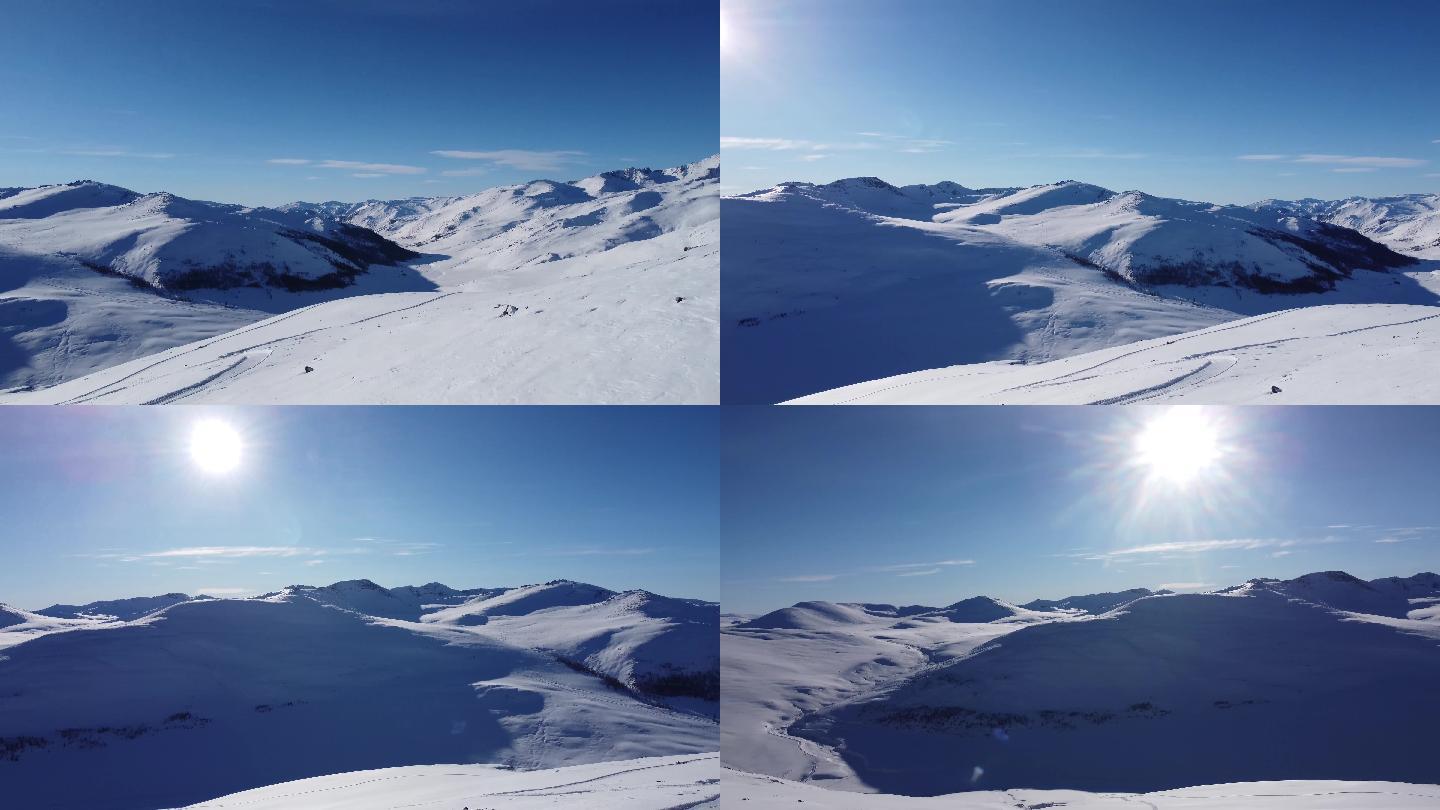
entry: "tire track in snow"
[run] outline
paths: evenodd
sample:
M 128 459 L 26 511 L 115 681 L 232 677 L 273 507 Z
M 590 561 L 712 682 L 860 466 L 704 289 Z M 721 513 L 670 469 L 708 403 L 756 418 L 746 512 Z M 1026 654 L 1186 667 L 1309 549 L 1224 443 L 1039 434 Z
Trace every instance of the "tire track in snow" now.
M 95 400 L 127 389 L 122 384 L 153 369 L 207 348 L 216 343 L 250 332 L 269 327 L 322 305 L 314 304 L 291 312 L 277 318 L 205 341 L 168 357 L 160 359 L 105 385 L 63 401 L 58 404 L 78 404 Z M 214 359 L 225 359 L 271 345 L 297 339 L 342 326 L 353 326 L 421 307 L 462 292 L 457 290 L 441 294 L 417 303 L 371 315 L 351 322 L 333 324 L 262 342 L 220 354 Z

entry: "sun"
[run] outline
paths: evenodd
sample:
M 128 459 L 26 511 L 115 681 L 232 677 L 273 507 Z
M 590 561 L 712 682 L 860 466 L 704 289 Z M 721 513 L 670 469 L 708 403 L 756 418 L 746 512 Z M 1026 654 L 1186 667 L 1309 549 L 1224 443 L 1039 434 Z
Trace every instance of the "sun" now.
M 231 472 L 239 466 L 243 453 L 243 443 L 240 435 L 229 423 L 216 419 L 209 419 L 197 422 L 192 431 L 190 441 L 190 452 L 192 460 L 202 472 L 218 475 Z
M 722 55 L 726 54 L 729 49 L 729 40 L 732 38 L 730 34 L 730 27 L 726 13 L 722 10 L 719 17 L 719 48 Z
M 1181 406 L 1171 408 L 1144 424 L 1134 442 L 1135 462 L 1154 478 L 1182 487 L 1191 484 L 1216 465 L 1223 455 L 1218 428 L 1202 408 Z

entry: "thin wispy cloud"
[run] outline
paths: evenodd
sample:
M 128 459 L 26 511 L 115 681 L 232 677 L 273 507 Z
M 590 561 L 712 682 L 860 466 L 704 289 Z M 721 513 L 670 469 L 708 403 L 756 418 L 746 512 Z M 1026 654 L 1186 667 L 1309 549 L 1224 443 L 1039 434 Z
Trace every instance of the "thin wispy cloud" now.
M 1335 173 L 1368 173 L 1377 171 L 1377 169 L 1373 167 L 1337 167 L 1330 170 Z
M 655 553 L 655 548 L 643 547 L 621 548 L 606 548 L 596 547 L 594 548 L 564 549 L 549 552 L 547 556 L 638 556 L 651 554 Z
M 167 160 L 177 156 L 173 153 L 149 152 L 138 152 L 122 149 L 98 148 L 100 149 L 72 149 L 60 150 L 60 154 L 76 156 L 95 157 L 107 157 L 130 158 L 152 160 Z
M 1200 554 L 1218 551 L 1249 550 L 1272 548 L 1280 548 L 1298 545 L 1304 541 L 1292 539 L 1252 538 L 1218 539 L 1167 542 L 1132 547 L 1104 552 L 1090 552 L 1068 555 L 1082 559 L 1097 561 L 1112 561 L 1152 555 L 1171 555 Z
M 348 170 L 360 172 L 402 175 L 412 175 L 426 173 L 426 168 L 400 164 L 377 163 L 340 160 L 323 160 L 316 164 L 316 168 Z
M 904 577 L 933 575 L 940 573 L 947 567 L 975 565 L 975 561 L 970 559 L 947 559 L 936 561 L 901 563 L 869 567 L 856 571 L 837 573 L 796 575 L 778 578 L 774 581 L 781 582 L 824 582 L 840 578 L 869 574 L 886 573 Z
M 863 137 L 879 139 L 900 152 L 910 154 L 926 154 L 938 152 L 947 147 L 954 145 L 954 141 L 945 139 L 916 137 L 884 132 L 861 132 L 857 134 Z
M 882 572 L 890 572 L 937 567 L 962 566 L 974 565 L 975 561 L 971 559 L 947 559 L 938 561 L 894 564 L 878 567 L 870 570 Z
M 1069 151 L 1047 152 L 1021 155 L 1017 157 L 1037 159 L 1064 159 L 1087 160 L 1142 160 L 1150 157 L 1149 153 L 1133 152 L 1113 152 L 1096 149 L 1082 149 Z
M 510 149 L 481 151 L 455 150 L 435 150 L 431 154 L 451 159 L 491 161 L 496 164 L 520 170 L 545 172 L 562 170 L 567 166 L 580 162 L 586 155 L 584 151 L 570 150 L 537 151 Z
M 809 575 L 797 575 L 777 578 L 776 582 L 789 583 L 803 583 L 824 582 L 833 580 L 841 576 L 837 574 L 811 574 Z
M 308 165 L 314 162 L 308 159 L 292 158 L 273 158 L 265 161 L 270 164 L 281 165 Z
M 1251 161 L 1281 161 L 1303 164 L 1325 165 L 1352 169 L 1411 168 L 1427 165 L 1428 160 L 1404 157 L 1382 156 L 1358 156 L 1334 154 L 1251 154 L 1237 156 L 1236 160 Z
M 830 154 L 820 153 L 812 153 L 801 156 L 801 160 L 811 162 L 829 158 Z
M 167 558 L 171 557 L 190 558 L 238 558 L 261 557 L 291 557 L 313 555 L 325 552 L 316 549 L 286 546 L 204 546 L 177 548 L 143 554 L 139 557 L 148 558 Z
M 465 169 L 447 170 L 441 172 L 442 175 L 448 177 L 469 177 L 483 175 L 490 172 L 489 167 L 480 166 Z
M 742 149 L 778 151 L 808 149 L 813 146 L 812 141 L 775 138 L 721 136 L 720 141 L 720 149 Z
M 1157 586 L 1157 590 L 1186 591 L 1195 591 L 1211 589 L 1216 587 L 1214 583 L 1194 582 L 1177 582 L 1173 583 L 1164 583 Z

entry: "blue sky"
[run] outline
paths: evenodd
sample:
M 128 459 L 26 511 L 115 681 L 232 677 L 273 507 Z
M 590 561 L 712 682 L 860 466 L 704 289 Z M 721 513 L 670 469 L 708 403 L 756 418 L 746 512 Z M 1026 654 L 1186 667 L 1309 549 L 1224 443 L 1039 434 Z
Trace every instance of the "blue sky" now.
M 1440 4 L 1400 0 L 1357 3 L 1339 0 L 1209 0 L 1070 2 L 1066 0 L 913 0 L 897 4 L 866 0 L 722 0 L 723 29 L 721 111 L 726 194 L 752 190 L 787 180 L 822 181 L 872 174 L 898 184 L 951 180 L 973 187 L 1028 185 L 1075 178 L 1111 188 L 1225 203 L 1244 203 L 1266 198 L 1339 197 L 1440 191 L 1440 107 L 1436 106 L 1434 51 L 1440 36 Z
M 26 608 L 177 591 L 220 595 L 258 593 L 293 584 L 368 578 L 387 586 L 441 581 L 454 587 L 505 587 L 569 577 L 615 589 L 643 588 L 673 596 L 718 599 L 718 414 L 711 408 L 323 408 L 74 408 L 9 408 L 0 422 L 0 513 L 7 515 L 0 550 L 0 601 Z M 241 463 L 228 474 L 204 473 L 192 460 L 188 444 L 195 424 L 208 419 L 224 420 L 244 438 Z
M 714 3 L 661 0 L 470 2 L 463 0 L 216 0 L 210 3 L 187 0 L 9 0 L 0 34 L 0 185 L 21 187 L 93 178 L 145 192 L 164 190 L 195 198 L 251 204 L 458 194 L 541 177 L 571 179 L 630 165 L 665 167 L 705 158 L 717 151 L 718 21 Z
M 1252 577 L 1289 577 L 1338 568 L 1366 579 L 1440 569 L 1440 409 L 1343 407 L 1209 408 L 1197 412 L 1223 452 L 1208 470 L 1184 484 L 1156 478 L 1136 460 L 1136 440 L 1147 424 L 1170 413 L 1161 408 L 1009 407 L 875 408 L 729 408 L 724 415 L 723 485 L 725 490 L 722 604 L 726 611 L 757 613 L 813 599 L 945 605 L 980 593 L 1017 602 L 1139 587 L 1199 590 L 1236 584 Z

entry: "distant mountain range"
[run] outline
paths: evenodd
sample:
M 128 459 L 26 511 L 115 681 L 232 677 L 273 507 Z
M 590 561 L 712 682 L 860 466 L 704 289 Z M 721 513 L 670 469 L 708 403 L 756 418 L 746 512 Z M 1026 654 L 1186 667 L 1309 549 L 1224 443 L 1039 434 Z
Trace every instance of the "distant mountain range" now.
M 178 806 L 237 791 L 313 776 L 386 767 L 443 763 L 487 763 L 525 769 L 713 751 L 718 743 L 718 605 L 636 591 L 620 592 L 564 580 L 516 588 L 453 589 L 440 583 L 387 589 L 365 579 L 322 586 L 295 586 L 251 599 L 223 599 L 170 594 L 25 611 L 0 605 L 0 780 L 28 808 L 140 809 Z
M 1330 204 L 1270 201 L 1249 206 L 1217 205 L 1156 197 L 1139 191 L 1116 192 L 1075 180 L 1024 188 L 971 189 L 952 182 L 898 187 L 871 176 L 824 184 L 794 183 L 723 199 L 726 244 L 721 326 L 727 402 L 774 402 L 905 373 L 992 361 L 1038 363 L 1198 330 L 1250 316 L 1324 304 L 1440 305 L 1440 286 L 1428 244 L 1440 238 L 1436 195 Z
M 1365 581 L 1333 570 L 1287 580 L 1261 579 L 1207 593 L 1152 592 L 1144 589 L 1034 601 L 1022 606 L 977 596 L 944 608 L 807 602 L 722 629 L 724 762 L 735 769 L 834 788 L 920 796 L 1018 788 L 1143 792 L 1211 784 L 1273 780 L 1367 780 L 1431 784 L 1438 780 L 1426 743 L 1440 700 L 1429 686 L 1440 674 L 1440 576 L 1430 573 Z

